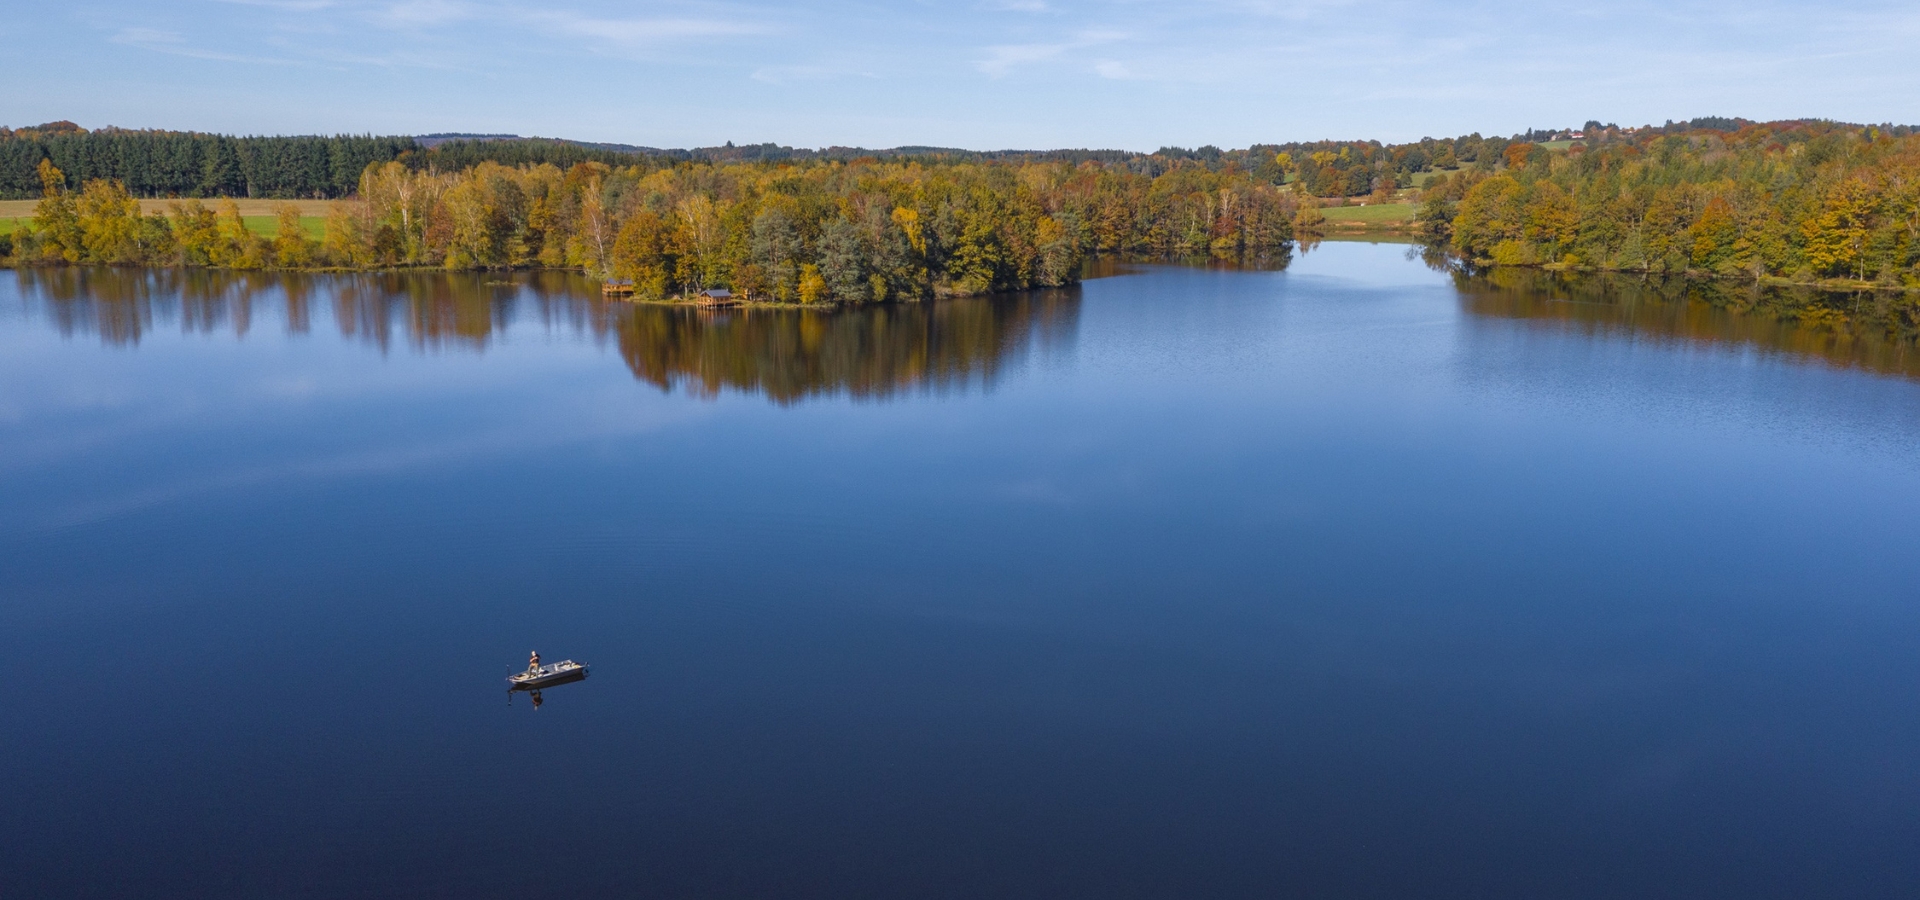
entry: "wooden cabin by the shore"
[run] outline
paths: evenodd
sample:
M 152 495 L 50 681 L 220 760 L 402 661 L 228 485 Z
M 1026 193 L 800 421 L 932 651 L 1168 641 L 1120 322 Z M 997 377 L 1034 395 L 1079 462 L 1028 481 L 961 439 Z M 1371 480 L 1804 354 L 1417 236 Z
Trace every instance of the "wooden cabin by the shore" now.
M 723 288 L 703 290 L 695 296 L 694 302 L 703 307 L 724 307 L 738 305 L 739 299 L 728 290 Z

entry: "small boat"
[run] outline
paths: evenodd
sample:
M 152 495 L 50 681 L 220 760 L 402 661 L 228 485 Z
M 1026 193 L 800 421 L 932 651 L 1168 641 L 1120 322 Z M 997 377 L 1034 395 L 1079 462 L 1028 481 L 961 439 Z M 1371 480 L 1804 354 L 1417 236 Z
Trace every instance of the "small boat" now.
M 571 660 L 565 660 L 512 675 L 507 678 L 511 690 L 531 690 L 583 680 L 587 677 L 589 667 Z

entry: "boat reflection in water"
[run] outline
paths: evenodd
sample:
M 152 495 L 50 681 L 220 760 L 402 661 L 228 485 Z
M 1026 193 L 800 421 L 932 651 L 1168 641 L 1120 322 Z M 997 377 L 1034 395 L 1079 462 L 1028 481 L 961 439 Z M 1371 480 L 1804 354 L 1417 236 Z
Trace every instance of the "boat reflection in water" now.
M 157 332 L 244 337 L 253 332 L 284 331 L 289 337 L 330 328 L 346 340 L 376 347 L 384 354 L 403 347 L 422 354 L 456 351 L 481 352 L 513 330 L 530 330 L 613 344 L 635 379 L 662 389 L 710 399 L 725 391 L 762 395 L 782 405 L 833 395 L 879 400 L 908 393 L 947 393 L 989 388 L 1031 350 L 1069 352 L 1078 327 L 1079 287 L 924 302 L 886 303 L 844 308 L 751 307 L 717 311 L 677 305 L 628 303 L 603 297 L 597 282 L 565 272 L 473 273 L 295 273 L 160 269 L 62 268 L 17 270 L 26 313 L 68 336 L 91 335 L 110 345 L 137 345 Z
M 509 687 L 508 691 L 510 704 L 514 693 L 524 692 L 529 694 L 533 707 L 537 710 L 544 703 L 542 691 L 557 686 L 586 680 L 590 667 L 570 660 L 566 660 L 555 664 L 531 666 L 527 671 L 508 676 Z

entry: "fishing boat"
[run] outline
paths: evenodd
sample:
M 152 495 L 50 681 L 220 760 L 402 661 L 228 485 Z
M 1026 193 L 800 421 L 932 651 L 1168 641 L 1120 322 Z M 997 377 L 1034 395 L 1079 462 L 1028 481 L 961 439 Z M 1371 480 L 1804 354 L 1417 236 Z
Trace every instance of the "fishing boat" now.
M 589 666 L 570 660 L 565 660 L 551 664 L 543 665 L 507 677 L 511 690 L 531 690 L 583 680 L 587 677 Z

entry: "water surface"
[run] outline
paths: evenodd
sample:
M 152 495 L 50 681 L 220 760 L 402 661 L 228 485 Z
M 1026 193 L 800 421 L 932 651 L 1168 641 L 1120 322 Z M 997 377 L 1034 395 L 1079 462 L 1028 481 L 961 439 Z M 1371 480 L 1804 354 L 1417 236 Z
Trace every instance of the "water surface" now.
M 0 273 L 0 627 L 16 676 L 0 751 L 0 895 L 28 897 L 1024 896 L 1909 897 L 1920 891 L 1920 563 L 1920 392 L 1909 344 L 1832 318 L 1625 285 L 1455 279 L 1388 245 L 1326 243 L 1277 272 L 1143 265 L 1063 291 L 840 312 L 695 312 L 607 303 L 570 276 L 294 276 L 92 270 Z M 502 680 L 530 651 L 591 663 L 592 678 L 509 704 Z

